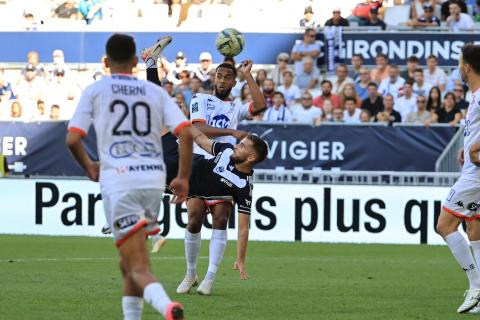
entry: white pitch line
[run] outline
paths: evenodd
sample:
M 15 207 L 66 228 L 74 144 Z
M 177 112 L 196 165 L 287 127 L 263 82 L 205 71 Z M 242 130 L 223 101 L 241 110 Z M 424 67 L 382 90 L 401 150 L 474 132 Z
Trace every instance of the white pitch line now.
M 72 257 L 70 258 L 40 258 L 14 259 L 16 258 L 10 259 L 0 259 L 0 263 L 21 263 L 42 262 L 59 262 L 66 261 L 64 262 L 75 261 L 118 261 L 119 257 Z M 158 257 L 150 257 L 151 260 L 184 260 L 186 257 L 176 256 L 162 256 Z M 209 258 L 206 256 L 201 256 L 198 258 L 203 259 Z

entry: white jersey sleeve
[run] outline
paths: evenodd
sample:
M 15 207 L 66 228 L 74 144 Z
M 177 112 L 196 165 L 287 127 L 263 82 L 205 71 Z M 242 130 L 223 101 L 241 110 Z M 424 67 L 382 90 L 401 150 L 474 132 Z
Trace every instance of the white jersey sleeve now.
M 253 100 L 252 102 L 241 105 L 237 110 L 238 110 L 238 116 L 237 114 L 238 120 L 239 121 L 241 121 L 246 119 L 251 116 L 252 116 L 253 112 Z
M 205 96 L 202 94 L 194 94 L 191 100 L 190 107 L 190 118 L 192 123 L 199 122 L 207 123 L 207 104 L 205 100 Z
M 74 114 L 69 122 L 68 127 L 68 131 L 75 132 L 79 133 L 82 137 L 86 136 L 90 127 L 92 123 L 93 113 L 93 91 L 91 86 L 86 88 L 80 98 Z
M 470 160 L 469 152 L 473 145 L 480 142 L 480 89 L 477 89 L 472 95 L 472 99 L 468 108 L 466 118 L 466 124 L 464 130 L 464 164 L 462 170 L 462 178 L 468 180 L 477 181 L 480 177 L 480 167 L 479 167 L 472 163 L 471 158 Z

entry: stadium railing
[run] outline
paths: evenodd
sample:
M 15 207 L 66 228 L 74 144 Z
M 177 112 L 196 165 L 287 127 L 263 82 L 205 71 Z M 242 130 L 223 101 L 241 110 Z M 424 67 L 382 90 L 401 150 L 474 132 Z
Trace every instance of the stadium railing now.
M 457 156 L 458 150 L 463 147 L 464 140 L 463 127 L 460 128 L 451 140 L 447 145 L 445 149 L 439 157 L 435 165 L 435 172 L 460 172 L 460 167 L 458 163 Z

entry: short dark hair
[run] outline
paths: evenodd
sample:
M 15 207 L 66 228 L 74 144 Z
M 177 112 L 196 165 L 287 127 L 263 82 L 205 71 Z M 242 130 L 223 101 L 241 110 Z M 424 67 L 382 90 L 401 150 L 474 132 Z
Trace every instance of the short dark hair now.
M 235 78 L 237 75 L 237 71 L 234 65 L 231 65 L 233 64 L 226 62 L 224 62 L 217 66 L 216 71 L 217 73 L 220 68 L 223 68 L 231 70 Z
M 390 68 L 393 69 L 399 69 L 398 65 L 396 64 L 390 64 Z
M 462 56 L 464 63 L 468 64 L 471 66 L 475 73 L 480 74 L 480 46 L 469 43 L 469 44 L 464 45 L 462 49 Z
M 60 109 L 60 106 L 57 104 L 52 104 L 51 107 L 51 109 Z
M 356 99 L 352 97 L 347 97 L 344 99 L 344 103 L 350 101 L 352 101 L 355 105 L 356 103 Z
M 415 56 L 410 56 L 407 60 L 407 62 L 412 62 L 417 63 L 419 62 L 419 58 Z
M 358 57 L 363 60 L 363 56 L 360 54 L 352 54 L 352 59 L 354 57 Z
M 249 134 L 245 137 L 249 140 L 252 141 L 254 151 L 255 151 L 257 158 L 255 164 L 259 163 L 265 160 L 268 154 L 268 149 L 269 149 L 268 145 L 266 141 L 254 134 Z
M 414 73 L 419 72 L 423 74 L 423 70 L 419 68 L 418 68 L 414 70 Z
M 427 60 L 432 59 L 436 59 L 434 60 L 438 61 L 438 57 L 432 54 L 428 56 L 427 59 Z
M 409 79 L 407 80 L 406 80 L 404 84 L 407 84 L 413 87 L 414 83 L 415 82 L 410 79 Z
M 329 80 L 324 80 L 321 82 L 321 86 L 322 86 L 326 83 L 328 83 L 332 88 L 333 86 L 333 85 L 331 81 Z
M 379 52 L 378 54 L 377 52 L 376 58 L 380 58 L 381 57 L 387 60 L 388 62 L 388 56 L 385 54 L 381 52 Z
M 112 61 L 118 63 L 126 63 L 130 61 L 135 57 L 136 51 L 136 46 L 133 37 L 125 34 L 118 34 L 118 33 L 111 36 L 108 40 L 106 44 L 106 53 L 108 58 Z
M 307 34 L 313 31 L 314 32 L 316 33 L 316 30 L 312 28 L 306 28 L 304 32 L 304 34 Z
M 282 97 L 285 101 L 285 97 L 283 93 L 279 91 L 275 91 L 273 94 L 273 96 L 278 95 L 282 96 Z
M 368 83 L 368 86 L 367 87 L 373 86 L 377 88 L 378 88 L 378 87 L 377 83 L 373 82 Z

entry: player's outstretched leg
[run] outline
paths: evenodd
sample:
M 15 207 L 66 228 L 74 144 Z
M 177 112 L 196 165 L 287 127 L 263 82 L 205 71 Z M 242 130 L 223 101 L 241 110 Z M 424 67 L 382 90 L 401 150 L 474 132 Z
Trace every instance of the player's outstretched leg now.
M 163 287 L 151 273 L 147 251 L 146 241 L 145 241 L 147 234 L 144 228 L 140 224 L 140 228 L 131 235 L 123 243 L 119 243 L 119 248 L 122 266 L 122 272 L 127 279 L 137 288 L 138 292 L 143 291 L 143 299 L 168 320 L 180 320 L 184 319 L 183 314 L 183 307 L 177 302 L 172 302 L 165 291 Z M 136 226 L 131 230 L 137 230 Z
M 196 198 L 188 199 L 187 205 L 189 218 L 185 234 L 185 251 L 187 267 L 187 272 L 185 277 L 178 287 L 176 293 L 183 294 L 190 292 L 191 288 L 198 284 L 197 267 L 198 258 L 201 246 L 201 228 L 205 217 L 206 207 L 203 200 Z
M 452 253 L 459 264 L 465 272 L 469 281 L 469 288 L 466 292 L 464 301 L 457 311 L 459 313 L 463 313 L 467 312 L 476 306 L 480 300 L 480 276 L 469 246 L 465 238 L 457 231 L 462 219 L 444 210 L 441 213 L 437 225 L 437 232 L 443 237 Z
M 213 219 L 213 226 L 209 251 L 209 266 L 205 278 L 200 284 L 197 290 L 198 293 L 204 295 L 210 295 L 212 291 L 212 288 L 219 265 L 220 265 L 224 255 L 227 243 L 227 226 L 228 218 L 233 209 L 231 203 L 223 202 L 210 207 Z
M 146 48 L 142 49 L 141 54 L 142 59 L 146 64 L 147 69 L 150 68 L 156 68 L 157 66 L 157 62 L 161 54 L 166 47 L 171 43 L 172 39 L 172 37 L 168 36 L 164 36 L 157 40 L 156 43 L 149 48 Z

